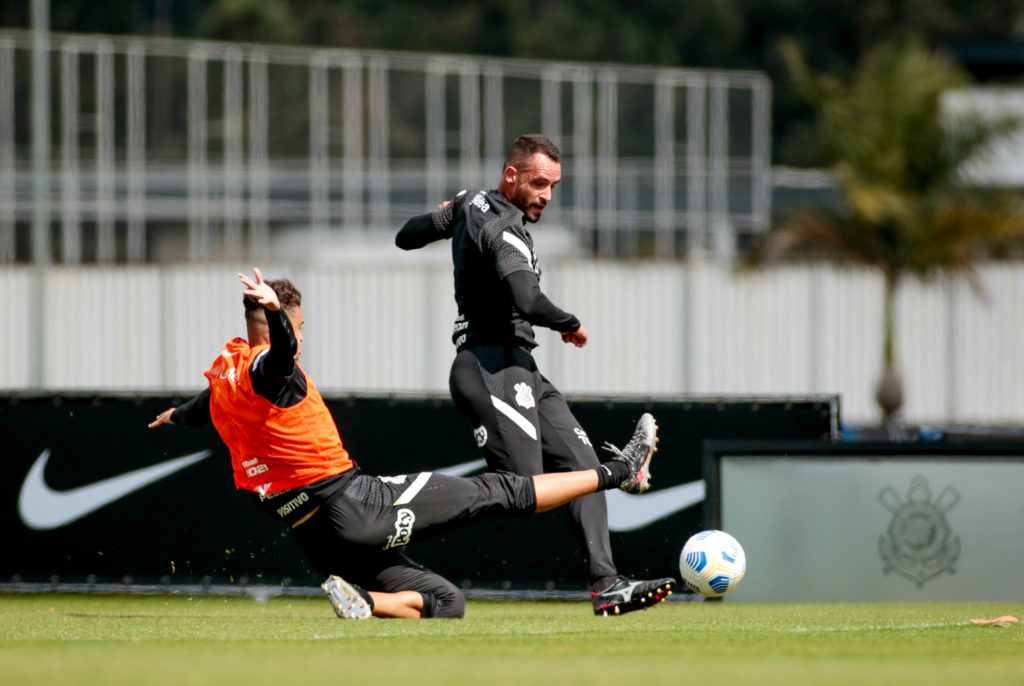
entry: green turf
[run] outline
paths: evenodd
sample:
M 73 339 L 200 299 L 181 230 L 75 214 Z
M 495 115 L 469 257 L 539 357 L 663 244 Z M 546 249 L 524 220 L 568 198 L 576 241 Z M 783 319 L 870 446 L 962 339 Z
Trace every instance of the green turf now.
M 0 684 L 20 686 L 246 684 L 330 684 L 571 686 L 577 684 L 787 684 L 1024 684 L 1024 629 L 1019 624 L 1003 628 L 969 624 L 970 617 L 1024 616 L 1024 604 L 935 603 L 864 604 L 665 603 L 653 609 L 615 618 L 593 617 L 586 602 L 469 601 L 466 619 L 431 621 L 338 621 L 323 598 L 279 597 L 260 604 L 248 597 L 184 596 L 0 595 Z

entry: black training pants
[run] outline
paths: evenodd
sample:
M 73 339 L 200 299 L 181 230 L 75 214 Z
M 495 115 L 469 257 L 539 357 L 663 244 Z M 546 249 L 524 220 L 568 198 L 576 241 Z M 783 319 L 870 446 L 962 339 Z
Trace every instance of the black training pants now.
M 491 511 L 531 513 L 536 510 L 536 496 L 532 480 L 517 475 L 488 473 L 470 477 L 457 477 L 429 472 L 382 477 L 359 474 L 341 491 L 329 498 L 311 518 L 293 529 L 296 541 L 315 568 L 324 576 L 335 574 L 370 591 L 396 592 L 407 590 L 419 591 L 424 597 L 424 617 L 462 617 L 466 601 L 461 591 L 447 579 L 415 563 L 405 555 L 405 546 L 419 537 L 427 530 L 473 518 Z
M 599 466 L 599 460 L 587 435 L 574 416 L 560 392 L 540 373 L 531 354 L 525 349 L 507 346 L 479 346 L 459 351 L 452 365 L 449 382 L 452 399 L 471 424 L 476 438 L 490 469 L 528 476 L 542 473 L 594 469 Z M 603 491 L 573 501 L 569 505 L 572 528 L 587 553 L 590 582 L 618 574 L 612 558 L 608 527 L 607 503 Z

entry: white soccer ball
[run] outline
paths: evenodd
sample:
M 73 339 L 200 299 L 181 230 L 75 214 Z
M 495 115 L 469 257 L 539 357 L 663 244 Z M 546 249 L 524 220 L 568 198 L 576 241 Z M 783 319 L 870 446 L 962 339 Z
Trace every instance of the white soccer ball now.
M 746 558 L 743 548 L 735 538 L 729 534 L 718 530 L 706 530 L 691 536 L 682 549 L 679 562 L 681 575 L 685 584 L 693 591 L 707 597 L 714 598 L 727 594 L 735 588 L 746 572 Z

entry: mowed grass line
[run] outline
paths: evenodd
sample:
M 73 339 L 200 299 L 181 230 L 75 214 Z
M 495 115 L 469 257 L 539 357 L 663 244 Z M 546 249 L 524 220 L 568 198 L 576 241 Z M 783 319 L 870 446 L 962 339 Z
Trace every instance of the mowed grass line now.
M 560 686 L 579 684 L 692 684 L 741 680 L 747 684 L 918 684 L 935 686 L 992 680 L 1024 684 L 1024 627 L 1001 627 L 971 625 L 970 617 L 1024 616 L 1024 604 L 937 603 L 867 604 L 664 603 L 653 609 L 615 618 L 593 617 L 586 602 L 469 601 L 466 620 L 348 622 L 336 619 L 323 598 L 279 597 L 264 603 L 240 597 L 52 595 L 0 595 L 0 684 L 21 686 L 243 684 L 251 685 L 297 683 Z

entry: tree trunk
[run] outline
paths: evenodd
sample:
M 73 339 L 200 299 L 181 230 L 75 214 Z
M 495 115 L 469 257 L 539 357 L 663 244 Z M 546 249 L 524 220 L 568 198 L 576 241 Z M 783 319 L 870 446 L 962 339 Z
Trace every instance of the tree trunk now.
M 887 272 L 885 276 L 884 309 L 884 318 L 883 333 L 884 337 L 883 348 L 883 367 L 887 368 L 895 366 L 895 298 L 898 280 L 894 274 Z
M 886 365 L 883 371 L 876 388 L 875 399 L 882 411 L 884 420 L 887 424 L 897 415 L 902 407 L 904 394 L 901 376 L 895 365 Z
M 901 375 L 896 365 L 895 344 L 895 298 L 898 279 L 894 274 L 886 274 L 885 283 L 883 364 L 883 370 L 876 389 L 875 398 L 883 414 L 883 422 L 892 436 L 894 430 L 900 434 L 901 423 L 898 416 L 904 402 L 904 391 Z

